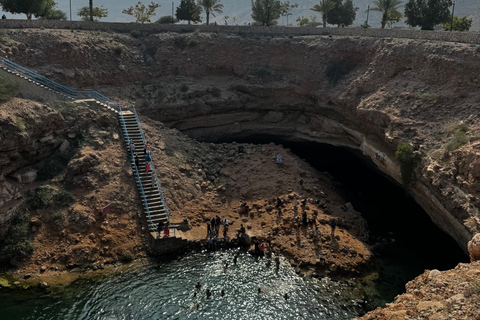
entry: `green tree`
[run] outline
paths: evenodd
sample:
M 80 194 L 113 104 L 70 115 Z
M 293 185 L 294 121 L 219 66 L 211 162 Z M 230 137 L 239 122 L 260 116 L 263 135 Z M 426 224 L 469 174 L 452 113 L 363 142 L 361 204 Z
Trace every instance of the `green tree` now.
M 327 18 L 327 14 L 332 10 L 335 8 L 335 4 L 336 3 L 331 0 L 321 0 L 319 4 L 314 5 L 310 10 L 321 13 L 322 15 L 322 19 L 323 27 L 326 28 Z
M 292 16 L 291 10 L 298 7 L 299 6 L 298 3 L 291 4 L 289 3 L 291 2 L 287 1 L 282 4 L 282 9 L 281 16 L 286 16 L 287 20 L 287 26 L 288 24 L 288 18 L 291 14 Z
M 404 14 L 406 18 L 406 23 L 411 26 L 420 26 L 422 30 L 433 30 L 436 25 L 448 22 L 451 17 L 449 8 L 452 4 L 452 0 L 409 0 L 405 6 L 405 10 Z
M 9 12 L 15 14 L 26 14 L 28 20 L 31 20 L 32 16 L 41 17 L 46 17 L 57 4 L 52 0 L 0 0 L 0 4 L 5 12 Z
M 343 27 L 347 26 L 352 25 L 355 19 L 358 8 L 353 6 L 353 0 L 345 0 L 345 2 L 342 0 L 331 0 L 335 2 L 335 8 L 329 11 L 327 15 L 327 23 L 335 25 L 339 27 Z
M 371 8 L 372 11 L 378 11 L 382 13 L 381 26 L 383 30 L 389 19 L 389 14 L 394 10 L 398 11 L 398 7 L 403 3 L 399 0 L 375 0 L 372 7 Z
M 67 15 L 64 11 L 57 9 L 51 9 L 46 15 L 37 17 L 40 20 L 67 20 Z
M 152 2 L 147 6 L 139 2 L 135 5 L 123 10 L 122 13 L 133 16 L 136 18 L 136 22 L 144 23 L 146 22 L 150 22 L 150 17 L 156 15 L 155 10 L 160 7 L 160 5 L 156 3 Z
M 301 26 L 305 26 L 309 24 L 310 22 L 308 18 L 306 17 L 301 16 L 296 19 L 297 25 L 303 27 Z
M 223 13 L 223 4 L 221 4 L 219 0 L 199 0 L 197 8 L 198 16 L 204 11 L 205 11 L 206 17 L 206 24 L 209 25 L 209 18 L 210 14 L 214 17 L 216 17 L 214 13 L 221 14 Z
M 187 21 L 189 25 L 191 21 L 196 22 L 200 22 L 201 20 L 199 16 L 194 13 L 197 11 L 197 5 L 194 0 L 181 0 L 180 4 L 176 9 L 176 16 L 178 20 L 182 20 Z
M 93 10 L 91 14 L 91 12 L 89 7 L 85 6 L 80 9 L 77 14 L 79 16 L 85 21 L 94 21 L 92 20 L 91 19 L 91 15 L 92 13 L 94 18 L 98 18 L 94 20 L 97 20 L 108 16 L 108 9 L 107 9 L 102 6 L 93 8 Z
M 387 22 L 387 26 L 390 28 L 392 28 L 394 24 L 399 22 L 400 20 L 401 22 L 402 15 L 397 9 L 393 9 L 388 13 Z
M 468 31 L 470 28 L 472 24 L 472 19 L 468 19 L 467 17 L 459 18 L 456 16 L 453 17 L 453 24 L 452 21 L 444 23 L 441 27 L 446 31 L 453 31 L 451 30 L 458 31 Z
M 281 3 L 280 0 L 252 0 L 252 19 L 264 25 L 269 26 L 275 24 L 280 17 L 284 9 L 284 4 Z
M 178 22 L 178 19 L 173 19 L 173 22 L 172 20 L 172 16 L 170 15 L 166 15 L 161 17 L 156 21 L 154 22 L 157 24 L 172 24 Z

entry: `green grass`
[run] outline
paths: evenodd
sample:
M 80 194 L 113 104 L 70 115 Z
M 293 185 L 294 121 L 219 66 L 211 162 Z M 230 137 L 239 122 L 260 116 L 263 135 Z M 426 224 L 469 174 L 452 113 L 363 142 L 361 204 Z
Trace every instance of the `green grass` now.
M 20 87 L 20 83 L 4 76 L 0 76 L 0 102 L 6 102 L 16 95 Z
M 50 185 L 44 185 L 32 190 L 27 193 L 27 203 L 32 210 L 44 209 L 48 208 L 57 207 L 67 207 L 75 202 L 75 200 L 68 191 L 61 189 L 60 190 Z
M 414 162 L 414 152 L 413 148 L 411 144 L 407 142 L 399 145 L 395 154 L 396 160 L 400 163 L 400 167 L 403 185 L 407 188 L 409 187 L 413 176 Z
M 421 100 L 430 102 L 433 101 L 437 100 L 439 97 L 439 95 L 435 93 L 430 93 L 426 92 L 428 93 L 419 93 L 415 94 L 415 97 Z
M 10 223 L 10 226 L 4 239 L 0 244 L 0 262 L 7 265 L 14 261 L 22 261 L 28 258 L 33 253 L 34 249 L 31 238 L 30 229 L 30 214 L 28 210 L 23 210 L 16 212 L 14 217 Z
M 458 149 L 469 142 L 469 139 L 467 135 L 469 129 L 467 125 L 463 124 L 460 124 L 453 130 L 450 133 L 453 131 L 453 136 L 451 140 L 448 143 L 446 147 L 448 151 L 453 151 Z
M 124 51 L 124 47 L 122 46 L 117 46 L 113 48 L 113 52 L 118 56 L 121 56 L 122 55 Z
M 127 251 L 127 252 L 122 253 L 119 258 L 120 261 L 124 263 L 129 263 L 133 261 L 134 259 L 134 255 L 131 253 Z

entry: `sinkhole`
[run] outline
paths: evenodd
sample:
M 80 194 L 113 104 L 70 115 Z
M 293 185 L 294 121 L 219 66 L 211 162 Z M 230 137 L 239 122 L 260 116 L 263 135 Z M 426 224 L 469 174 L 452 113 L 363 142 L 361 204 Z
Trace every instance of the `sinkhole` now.
M 327 172 L 332 176 L 338 191 L 346 201 L 351 203 L 367 222 L 369 227 L 369 244 L 375 253 L 374 266 L 370 272 L 375 273 L 374 284 L 376 291 L 373 296 L 368 297 L 373 306 L 383 306 L 405 290 L 405 284 L 428 269 L 446 270 L 455 267 L 458 263 L 470 261 L 465 253 L 451 237 L 434 224 L 428 215 L 400 185 L 377 168 L 374 163 L 357 150 L 313 142 L 305 142 L 291 141 L 273 136 L 259 135 L 249 135 L 248 137 L 222 138 L 214 141 L 226 143 L 232 142 L 262 144 L 274 143 L 282 145 L 307 162 L 320 172 Z

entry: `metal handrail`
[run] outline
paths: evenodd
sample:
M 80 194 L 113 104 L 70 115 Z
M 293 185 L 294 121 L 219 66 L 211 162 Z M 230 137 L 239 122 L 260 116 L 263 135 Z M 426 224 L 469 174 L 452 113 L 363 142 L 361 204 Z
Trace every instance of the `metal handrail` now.
M 91 89 L 76 89 L 65 86 L 51 80 L 2 57 L 0 57 L 0 65 L 3 65 L 7 70 L 37 83 L 55 91 L 73 98 L 88 98 L 104 104 L 116 110 L 120 116 L 122 127 L 125 133 L 127 141 L 130 141 L 125 123 L 125 120 L 123 116 L 122 107 L 128 108 L 134 115 L 144 144 L 146 142 L 137 113 L 133 105 L 126 103 L 118 103 Z M 148 204 L 138 170 L 134 160 L 134 155 L 132 150 L 130 150 L 130 159 L 134 165 L 135 170 L 136 180 L 139 184 L 143 202 L 145 206 L 149 225 L 157 232 L 158 228 L 152 221 Z M 169 214 L 156 172 L 152 161 L 151 166 L 152 170 L 159 195 L 166 213 L 167 221 L 169 220 Z
M 164 198 L 162 189 L 161 189 L 157 174 L 152 160 L 151 166 L 151 170 L 153 174 L 155 181 L 158 193 L 159 193 L 160 199 L 163 205 L 167 219 L 168 221 L 169 219 L 169 211 L 167 207 L 166 202 Z M 131 105 L 131 110 L 136 120 L 139 131 L 141 135 L 143 144 L 147 143 L 140 125 L 140 121 L 136 112 L 135 108 Z
M 148 205 L 144 191 L 142 182 L 141 181 L 139 172 L 135 162 L 134 155 L 134 154 L 129 145 L 126 147 L 130 149 L 130 159 L 135 169 L 135 178 L 139 185 L 142 197 L 142 200 L 145 206 L 149 225 L 153 227 L 155 231 L 159 231 L 157 227 L 152 221 Z M 130 142 L 130 140 L 123 115 L 123 111 L 122 113 L 121 109 L 119 114 L 120 116 L 123 129 L 127 142 Z

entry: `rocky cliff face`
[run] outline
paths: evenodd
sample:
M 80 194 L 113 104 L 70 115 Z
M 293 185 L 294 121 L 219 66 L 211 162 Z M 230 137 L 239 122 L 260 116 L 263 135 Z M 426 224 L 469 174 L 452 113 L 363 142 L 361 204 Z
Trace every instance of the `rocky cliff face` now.
M 307 140 L 359 149 L 384 172 L 396 180 L 401 181 L 399 166 L 393 155 L 399 143 L 408 142 L 414 146 L 416 163 L 411 193 L 438 225 L 452 236 L 464 250 L 468 241 L 480 228 L 478 209 L 480 194 L 475 182 L 479 174 L 478 137 L 479 120 L 476 115 L 480 105 L 478 74 L 480 66 L 480 47 L 474 45 L 395 39 L 382 39 L 335 37 L 264 37 L 248 38 L 237 35 L 199 34 L 160 34 L 136 39 L 128 35 L 119 35 L 62 31 L 47 36 L 45 31 L 25 32 L 9 32 L 10 41 L 2 50 L 17 62 L 33 66 L 43 73 L 74 85 L 99 86 L 106 94 L 135 102 L 142 114 L 161 121 L 198 139 L 211 141 L 258 135 L 269 135 L 295 141 Z

